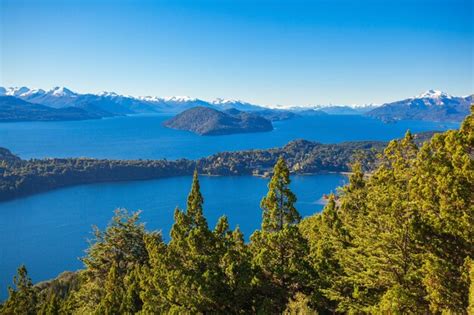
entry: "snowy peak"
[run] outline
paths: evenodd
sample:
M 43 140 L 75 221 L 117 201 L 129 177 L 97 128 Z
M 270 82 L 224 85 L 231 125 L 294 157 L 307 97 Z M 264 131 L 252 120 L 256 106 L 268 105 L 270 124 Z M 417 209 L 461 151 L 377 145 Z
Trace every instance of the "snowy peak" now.
M 95 95 L 102 97 L 114 98 L 119 97 L 123 97 L 123 95 L 118 94 L 114 92 L 103 91 Z
M 48 91 L 47 93 L 56 97 L 76 97 L 77 95 L 76 93 L 70 90 L 65 87 L 54 87 L 54 88 Z
M 164 99 L 165 101 L 176 102 L 191 102 L 198 101 L 198 99 L 196 98 L 192 98 L 188 96 L 172 96 L 170 97 L 165 97 Z
M 249 103 L 239 100 L 231 99 L 217 98 L 212 101 L 209 103 L 216 105 L 224 105 L 241 104 L 249 104 Z
M 426 91 L 414 97 L 416 99 L 428 98 L 432 99 L 449 98 L 449 99 L 453 97 L 449 94 L 438 90 L 434 90 L 432 89 L 427 91 Z
M 3 88 L 2 93 L 3 91 L 3 95 L 12 96 L 21 96 L 24 94 L 28 93 L 30 90 L 29 88 L 22 86 L 24 87 L 13 87 Z
M 155 96 L 139 96 L 135 98 L 135 99 L 148 102 L 158 102 L 163 101 L 163 99 Z
M 149 102 L 171 102 L 178 103 L 195 102 L 200 101 L 199 99 L 190 97 L 188 96 L 173 96 L 167 97 L 147 96 L 139 96 L 134 98 L 136 99 Z

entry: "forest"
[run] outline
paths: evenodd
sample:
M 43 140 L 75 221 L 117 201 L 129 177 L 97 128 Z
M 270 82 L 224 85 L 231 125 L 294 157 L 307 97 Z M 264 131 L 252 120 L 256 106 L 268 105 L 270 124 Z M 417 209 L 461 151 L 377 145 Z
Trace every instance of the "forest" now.
M 347 142 L 335 144 L 325 144 L 303 140 L 295 140 L 280 148 L 219 153 L 196 160 L 181 159 L 175 160 L 120 160 L 81 158 L 52 158 L 23 160 L 6 149 L 0 147 L 0 201 L 8 200 L 63 187 L 92 183 L 155 179 L 167 177 L 191 175 L 196 168 L 200 174 L 218 176 L 236 176 L 245 175 L 270 176 L 273 168 L 279 157 L 284 157 L 292 174 L 312 174 L 326 172 L 348 172 L 353 161 L 358 160 L 365 171 L 371 171 L 376 167 L 378 154 L 382 152 L 387 143 L 376 141 Z M 419 145 L 431 138 L 435 132 L 414 134 L 415 142 Z
M 153 179 L 176 176 L 191 175 L 196 168 L 200 174 L 211 175 L 270 175 L 273 166 L 281 155 L 285 158 L 293 173 L 343 172 L 350 170 L 349 165 L 356 156 L 361 157 L 365 167 L 370 167 L 375 160 L 376 154 L 382 150 L 386 143 L 382 142 L 349 142 L 338 144 L 324 144 L 302 140 L 298 140 L 289 143 L 282 148 L 218 153 L 208 157 L 196 160 L 181 159 L 177 160 L 119 160 L 80 158 L 54 158 L 23 160 L 6 149 L 0 148 L 0 200 L 6 200 L 63 187 L 90 183 Z
M 168 242 L 158 231 L 147 231 L 138 214 L 119 209 L 105 230 L 95 229 L 95 237 L 82 260 L 85 269 L 62 274 L 53 280 L 33 285 L 25 266 L 20 266 L 9 291 L 9 296 L 0 308 L 1 314 L 299 314 L 332 314 L 336 313 L 375 314 L 474 314 L 474 169 L 473 158 L 474 150 L 473 113 L 465 119 L 460 129 L 435 135 L 421 146 L 417 146 L 410 131 L 401 139 L 391 141 L 380 156 L 376 167 L 368 176 L 358 162 L 353 163 L 349 183 L 331 196 L 322 212 L 302 219 L 295 206 L 296 197 L 290 189 L 290 170 L 283 156 L 277 160 L 268 185 L 268 192 L 261 200 L 262 217 L 261 228 L 253 233 L 247 243 L 238 227 L 231 230 L 226 216 L 221 217 L 213 228 L 208 225 L 198 175 L 195 171 L 185 209 L 176 209 Z

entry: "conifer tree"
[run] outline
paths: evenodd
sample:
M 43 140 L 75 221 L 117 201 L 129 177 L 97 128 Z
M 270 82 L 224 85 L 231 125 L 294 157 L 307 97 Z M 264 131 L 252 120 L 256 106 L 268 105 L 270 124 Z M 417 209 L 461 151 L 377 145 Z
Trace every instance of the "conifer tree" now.
M 329 311 L 334 312 L 337 310 L 337 303 L 331 299 L 331 291 L 335 290 L 341 285 L 338 280 L 341 276 L 343 272 L 338 257 L 338 253 L 343 249 L 345 232 L 336 203 L 335 196 L 330 194 L 326 205 L 321 213 L 305 219 L 301 222 L 299 227 L 309 245 L 309 253 L 308 258 L 315 272 L 315 276 L 311 280 L 312 293 L 309 297 L 312 304 L 315 309 L 321 312 Z
M 123 294 L 123 284 L 119 276 L 118 269 L 114 263 L 109 271 L 108 275 L 105 282 L 104 287 L 105 294 L 100 303 L 98 307 L 98 313 L 106 315 L 120 314 L 122 301 L 124 297 Z
M 56 294 L 55 292 L 52 292 L 43 303 L 38 313 L 38 314 L 45 315 L 59 315 L 61 312 L 61 302 L 59 298 Z
M 217 248 L 216 253 L 219 258 L 219 265 L 220 273 L 222 278 L 219 282 L 219 289 L 220 295 L 219 300 L 222 305 L 223 310 L 227 313 L 231 313 L 235 314 L 242 313 L 250 313 L 253 308 L 253 300 L 251 283 L 253 276 L 250 257 L 250 253 L 247 246 L 244 242 L 243 235 L 238 227 L 231 231 L 226 217 L 222 216 L 218 221 L 214 230 Z
M 160 301 L 165 301 L 164 305 L 155 304 L 145 301 L 144 307 L 155 312 L 161 307 L 170 312 L 214 312 L 222 306 L 218 303 L 220 274 L 218 264 L 219 258 L 215 250 L 215 240 L 214 235 L 208 227 L 207 222 L 203 214 L 203 198 L 201 194 L 198 176 L 195 171 L 190 193 L 188 197 L 186 211 L 175 209 L 175 221 L 171 230 L 171 239 L 165 251 L 157 252 L 157 257 L 153 258 L 150 272 L 155 275 L 155 281 L 162 285 L 158 290 L 161 297 Z
M 31 278 L 29 278 L 28 273 L 26 267 L 23 265 L 18 268 L 18 269 L 13 281 L 15 288 L 9 287 L 9 296 L 7 300 L 4 304 L 0 309 L 0 314 L 25 314 L 27 315 L 32 314 L 36 314 L 36 311 L 38 300 L 37 292 L 32 283 Z
M 134 314 L 139 312 L 142 308 L 143 302 L 140 297 L 140 293 L 142 289 L 140 286 L 140 281 L 139 277 L 140 271 L 140 266 L 136 265 L 124 278 L 124 295 L 120 307 L 120 314 Z
M 421 264 L 419 253 L 417 236 L 415 232 L 419 215 L 410 198 L 408 188 L 409 182 L 414 176 L 414 160 L 418 151 L 411 135 L 408 131 L 403 139 L 390 142 L 384 152 L 381 166 L 364 185 L 367 189 L 352 189 L 350 184 L 345 192 L 346 196 L 342 197 L 342 218 L 350 237 L 350 244 L 342 249 L 338 256 L 343 269 L 339 297 L 336 293 L 332 297 L 339 301 L 339 308 L 346 311 L 365 312 L 405 312 L 422 313 L 427 312 L 428 308 L 424 297 L 426 293 L 422 287 L 419 272 Z M 357 211 L 354 212 L 353 204 L 358 205 Z M 366 196 L 360 196 L 359 192 L 363 192 Z
M 269 190 L 267 194 L 261 201 L 261 207 L 263 211 L 263 215 L 262 230 L 268 232 L 274 232 L 281 231 L 285 224 L 292 225 L 297 224 L 301 218 L 294 205 L 296 201 L 296 197 L 290 189 L 289 186 L 290 183 L 289 170 L 284 159 L 280 157 L 277 162 L 274 168 L 274 174 L 272 177 L 268 186 Z
M 261 299 L 260 304 L 260 311 L 266 313 L 282 313 L 289 299 L 297 292 L 305 287 L 309 269 L 305 259 L 308 250 L 306 241 L 302 236 L 297 226 L 301 218 L 294 205 L 296 198 L 289 188 L 290 183 L 289 170 L 284 160 L 280 158 L 275 166 L 273 175 L 268 186 L 269 190 L 267 194 L 262 200 L 261 205 L 263 212 L 262 229 L 251 236 L 252 262 L 257 271 L 257 277 L 255 282 Z
M 423 146 L 416 161 L 416 175 L 410 182 L 411 197 L 420 209 L 420 223 L 418 233 L 423 250 L 423 266 L 422 271 L 423 281 L 432 312 L 442 312 L 453 311 L 461 314 L 466 308 L 469 302 L 467 297 L 469 288 L 467 260 L 474 257 L 474 211 L 473 202 L 474 180 L 474 165 L 472 154 L 474 145 L 473 128 L 473 113 L 464 120 L 459 132 L 454 130 L 435 135 L 430 142 Z

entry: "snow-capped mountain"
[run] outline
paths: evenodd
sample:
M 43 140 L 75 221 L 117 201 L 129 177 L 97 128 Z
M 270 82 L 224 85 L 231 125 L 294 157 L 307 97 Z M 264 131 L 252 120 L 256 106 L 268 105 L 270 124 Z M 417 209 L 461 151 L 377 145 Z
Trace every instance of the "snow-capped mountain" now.
M 468 114 L 470 105 L 474 96 L 458 97 L 436 90 L 429 90 L 416 96 L 399 101 L 378 105 L 371 104 L 362 106 L 350 105 L 328 105 L 280 107 L 276 106 L 272 108 L 265 107 L 238 100 L 218 98 L 210 101 L 184 96 L 160 97 L 154 96 L 134 96 L 118 94 L 114 92 L 103 92 L 95 94 L 83 94 L 75 92 L 65 87 L 55 87 L 49 90 L 33 89 L 26 87 L 0 87 L 0 96 L 12 96 L 34 104 L 38 104 L 56 108 L 65 108 L 69 107 L 78 108 L 102 117 L 140 113 L 161 113 L 176 114 L 188 109 L 199 106 L 208 107 L 220 110 L 225 110 L 233 108 L 243 111 L 257 111 L 264 112 L 280 110 L 279 115 L 284 111 L 303 115 L 321 113 L 342 115 L 367 115 L 389 121 L 405 119 L 449 121 L 460 121 Z
M 429 90 L 416 96 L 403 100 L 384 104 L 379 107 L 374 109 L 367 113 L 370 116 L 388 121 L 401 120 L 418 120 L 441 121 L 461 121 L 465 116 L 469 114 L 470 109 L 470 105 L 473 101 L 473 95 L 462 97 L 456 97 L 444 92 L 436 90 Z
M 222 109 L 236 108 L 240 110 L 250 111 L 263 109 L 262 107 L 241 101 L 218 99 L 210 102 L 196 98 L 185 96 L 157 97 L 158 96 L 142 96 L 136 97 L 128 95 L 121 95 L 114 92 L 110 92 L 106 91 L 95 94 L 83 94 L 77 93 L 65 87 L 55 87 L 46 91 L 42 89 L 31 89 L 27 87 L 0 87 L 0 95 L 13 96 L 35 104 L 39 104 L 55 108 L 75 107 L 94 112 L 98 114 L 118 115 L 138 113 L 152 113 L 157 112 L 175 114 L 196 106 L 201 106 Z
M 262 110 L 262 106 L 255 105 L 244 101 L 231 99 L 230 99 L 217 98 L 210 102 L 210 103 L 215 106 L 223 109 L 227 109 L 234 108 L 243 111 L 255 111 Z

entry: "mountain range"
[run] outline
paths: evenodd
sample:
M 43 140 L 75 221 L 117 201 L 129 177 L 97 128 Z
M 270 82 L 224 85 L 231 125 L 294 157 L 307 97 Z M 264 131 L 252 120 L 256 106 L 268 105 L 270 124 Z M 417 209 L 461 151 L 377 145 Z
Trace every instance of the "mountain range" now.
M 54 108 L 59 108 L 72 107 L 81 108 L 91 112 L 97 112 L 98 114 L 121 115 L 141 113 L 166 113 L 175 114 L 197 106 L 203 106 L 223 110 L 233 108 L 240 110 L 247 111 L 262 110 L 262 107 L 237 100 L 217 99 L 209 102 L 195 98 L 177 96 L 164 98 L 152 96 L 145 96 L 135 97 L 127 95 L 121 95 L 114 92 L 103 92 L 96 94 L 80 94 L 72 91 L 64 87 L 56 87 L 48 91 L 41 89 L 32 89 L 25 87 L 13 87 L 8 88 L 0 87 L 0 96 L 12 96 L 34 104 L 39 104 Z
M 423 120 L 434 121 L 453 122 L 462 121 L 469 113 L 470 107 L 474 100 L 474 95 L 462 97 L 456 97 L 440 91 L 434 90 L 429 90 L 417 96 L 399 101 L 385 104 L 370 111 L 366 115 L 386 121 L 409 120 Z
M 292 107 L 276 109 L 249 103 L 240 100 L 216 99 L 212 101 L 203 100 L 196 98 L 175 96 L 171 97 L 142 96 L 137 97 L 110 92 L 79 94 L 65 87 L 56 87 L 49 90 L 33 89 L 26 87 L 0 87 L 0 117 L 4 121 L 11 117 L 15 120 L 54 120 L 87 119 L 123 115 L 146 113 L 154 113 L 177 114 L 194 107 L 206 107 L 222 111 L 233 108 L 241 111 L 252 112 L 259 112 L 271 120 L 287 119 L 300 115 L 320 115 L 325 114 L 348 115 L 366 115 L 386 121 L 393 121 L 406 119 L 444 121 L 461 121 L 469 112 L 469 107 L 473 100 L 473 95 L 462 97 L 455 97 L 443 92 L 432 90 L 427 91 L 417 96 L 402 100 L 378 105 L 353 106 L 347 105 L 320 105 L 300 107 Z M 33 104 L 40 105 L 55 109 L 76 108 L 77 115 L 70 109 L 66 110 L 67 114 L 61 119 L 61 112 L 52 112 L 47 115 L 37 115 L 38 111 L 33 111 L 28 116 L 28 108 L 34 108 Z M 28 103 L 28 107 L 19 108 L 20 104 L 13 101 L 13 97 Z M 16 118 L 13 112 L 15 107 L 24 112 Z

